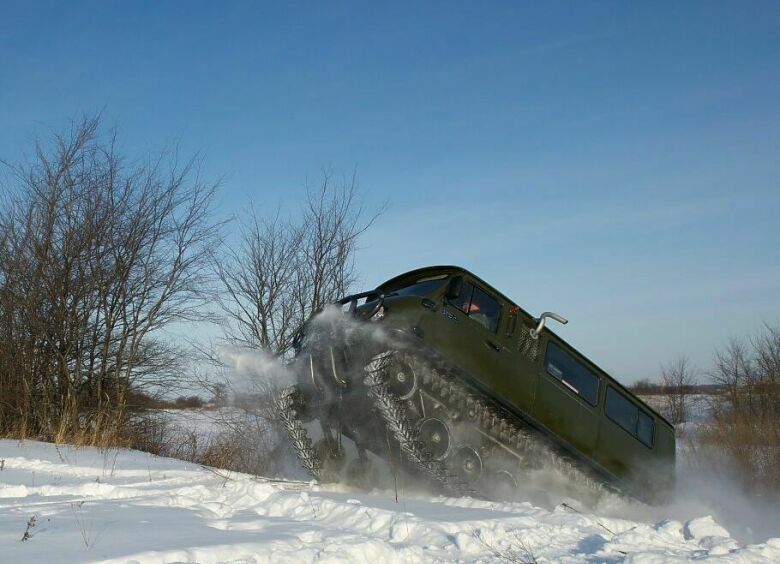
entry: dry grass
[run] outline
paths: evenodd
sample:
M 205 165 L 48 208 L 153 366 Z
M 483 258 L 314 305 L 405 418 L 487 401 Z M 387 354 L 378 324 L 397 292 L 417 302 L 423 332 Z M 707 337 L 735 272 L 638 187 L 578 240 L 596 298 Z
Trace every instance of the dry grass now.
M 478 533 L 474 533 L 474 538 L 490 551 L 492 556 L 498 561 L 514 564 L 538 564 L 537 558 L 529 545 L 520 533 L 516 531 L 503 548 L 499 548 L 493 543 L 486 540 Z
M 216 423 L 219 432 L 212 437 L 205 449 L 200 452 L 196 461 L 207 466 L 260 475 L 268 475 L 276 470 L 275 465 L 278 459 L 277 453 L 283 446 L 280 433 L 276 429 L 273 419 L 264 413 L 248 410 L 237 410 L 224 413 Z
M 780 419 L 776 416 L 766 413 L 756 413 L 752 410 L 733 406 L 721 395 L 716 401 L 721 403 L 715 408 L 713 421 L 700 430 L 699 439 L 704 446 L 710 447 L 725 454 L 727 464 L 747 489 L 760 493 L 777 493 L 780 489 Z
M 752 337 L 745 342 L 733 341 L 723 350 L 716 354 L 716 368 L 712 377 L 724 390 L 714 398 L 712 408 L 713 421 L 699 432 L 702 444 L 720 451 L 725 455 L 730 467 L 749 490 L 762 494 L 776 494 L 780 489 L 780 329 L 767 326 L 762 333 Z
M 261 414 L 243 409 L 235 409 L 226 414 L 215 411 L 214 432 L 210 434 L 201 434 L 194 430 L 183 430 L 173 425 L 162 411 L 151 410 L 131 416 L 119 425 L 116 420 L 74 428 L 60 427 L 56 434 L 31 436 L 20 429 L 7 433 L 6 437 L 21 440 L 39 440 L 59 445 L 66 444 L 78 447 L 94 447 L 104 450 L 108 459 L 110 453 L 123 448 L 138 450 L 161 456 L 174 458 L 210 467 L 259 475 L 268 475 L 277 471 L 281 452 L 286 447 L 281 435 L 276 429 L 272 419 Z

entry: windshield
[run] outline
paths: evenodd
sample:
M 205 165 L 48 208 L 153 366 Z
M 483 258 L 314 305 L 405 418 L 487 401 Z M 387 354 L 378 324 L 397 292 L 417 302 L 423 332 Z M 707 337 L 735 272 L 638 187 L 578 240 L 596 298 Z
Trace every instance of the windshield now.
M 447 279 L 446 274 L 434 277 L 428 277 L 420 279 L 410 284 L 393 289 L 386 293 L 387 296 L 428 296 L 442 287 L 443 287 Z

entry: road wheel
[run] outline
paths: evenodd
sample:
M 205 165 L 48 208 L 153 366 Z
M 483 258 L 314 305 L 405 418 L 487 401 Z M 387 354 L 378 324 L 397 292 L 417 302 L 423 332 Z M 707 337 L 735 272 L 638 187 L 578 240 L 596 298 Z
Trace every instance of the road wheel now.
M 429 417 L 422 420 L 419 425 L 419 440 L 430 455 L 433 460 L 442 460 L 446 457 L 450 450 L 451 444 L 451 435 L 447 424 L 441 419 L 434 417 Z
M 450 465 L 454 472 L 465 482 L 472 485 L 478 481 L 482 473 L 483 464 L 482 459 L 477 451 L 470 446 L 465 445 L 458 448 L 453 454 L 450 459 Z

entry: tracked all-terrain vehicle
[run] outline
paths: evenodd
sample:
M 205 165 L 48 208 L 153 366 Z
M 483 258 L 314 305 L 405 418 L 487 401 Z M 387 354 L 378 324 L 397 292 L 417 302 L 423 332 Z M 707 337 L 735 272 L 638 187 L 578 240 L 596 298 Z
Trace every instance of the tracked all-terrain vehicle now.
M 277 400 L 278 411 L 303 466 L 318 480 L 337 479 L 341 472 L 360 477 L 368 463 L 368 452 L 423 474 L 448 492 L 506 499 L 532 475 L 542 479 L 556 475 L 593 491 L 614 490 L 649 502 L 667 496 L 673 483 L 675 452 L 674 428 L 661 416 L 548 328 L 550 318 L 566 324 L 566 320 L 550 311 L 535 318 L 492 287 L 463 268 L 439 266 L 415 270 L 389 280 L 374 290 L 341 299 L 338 309 L 314 317 L 298 333 L 293 364 L 298 384 L 284 391 Z M 352 440 L 359 455 L 345 467 L 343 437 Z M 318 421 L 323 437 L 313 442 L 304 423 Z

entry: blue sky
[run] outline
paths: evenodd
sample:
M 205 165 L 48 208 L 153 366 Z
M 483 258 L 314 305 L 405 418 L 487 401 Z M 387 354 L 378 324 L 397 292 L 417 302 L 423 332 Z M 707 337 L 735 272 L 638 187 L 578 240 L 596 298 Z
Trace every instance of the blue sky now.
M 780 2 L 412 3 L 305 2 L 294 4 L 163 2 L 3 2 L 0 20 L 0 159 L 17 160 L 36 136 L 59 130 L 80 113 L 102 110 L 108 121 L 119 124 L 127 151 L 135 155 L 178 141 L 183 152 L 204 151 L 207 176 L 222 179 L 219 208 L 225 216 L 241 211 L 249 200 L 270 211 L 293 204 L 324 167 L 343 174 L 356 169 L 367 207 L 391 206 L 363 241 L 357 264 L 367 288 L 399 272 L 427 264 L 454 263 L 469 267 L 534 313 L 549 309 L 568 316 L 570 324 L 558 332 L 625 382 L 656 375 L 660 365 L 686 352 L 699 367 L 708 369 L 713 350 L 731 338 L 758 330 L 762 322 L 780 322 Z

